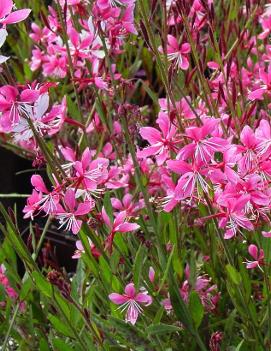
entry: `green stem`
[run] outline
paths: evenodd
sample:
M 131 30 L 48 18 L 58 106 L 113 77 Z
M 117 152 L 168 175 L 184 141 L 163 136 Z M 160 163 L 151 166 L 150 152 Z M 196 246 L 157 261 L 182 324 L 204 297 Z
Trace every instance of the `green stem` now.
M 8 330 L 5 337 L 4 342 L 2 346 L 2 351 L 6 351 L 8 346 L 8 343 L 10 335 L 11 332 L 14 324 L 16 320 L 17 315 L 19 311 L 20 304 L 17 304 L 15 308 L 14 313 L 12 317 L 11 321 L 9 325 Z
M 10 323 L 5 338 L 2 348 L 2 351 L 5 351 L 7 347 L 8 342 L 12 329 L 17 317 L 19 311 L 20 305 L 20 303 L 17 303 Z M 43 230 L 42 234 L 38 243 L 37 248 L 35 252 L 32 257 L 33 257 L 34 262 L 35 262 L 38 256 L 39 252 L 41 248 L 46 234 L 49 227 L 51 223 L 51 217 L 48 217 L 47 221 Z M 23 283 L 28 275 L 28 273 L 26 272 L 23 277 L 22 281 Z

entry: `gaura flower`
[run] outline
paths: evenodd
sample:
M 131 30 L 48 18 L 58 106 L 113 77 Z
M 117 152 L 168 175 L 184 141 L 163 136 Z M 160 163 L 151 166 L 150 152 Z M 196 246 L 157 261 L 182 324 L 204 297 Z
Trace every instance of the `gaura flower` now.
M 244 263 L 246 263 L 246 268 L 249 269 L 253 269 L 257 267 L 261 270 L 262 270 L 261 266 L 263 263 L 264 257 L 264 253 L 263 249 L 258 249 L 257 246 L 252 244 L 253 245 L 249 245 L 248 250 L 248 251 L 250 255 L 254 260 L 255 261 L 250 261 L 248 260 Z
M 126 314 L 125 321 L 135 325 L 136 322 L 140 313 L 144 312 L 140 305 L 148 306 L 152 304 L 152 297 L 147 294 L 149 293 L 145 290 L 142 292 L 137 293 L 133 283 L 129 283 L 125 288 L 125 292 L 123 295 L 116 293 L 111 293 L 108 298 L 115 304 L 120 305 L 119 309 L 123 312 L 123 311 L 127 310 Z

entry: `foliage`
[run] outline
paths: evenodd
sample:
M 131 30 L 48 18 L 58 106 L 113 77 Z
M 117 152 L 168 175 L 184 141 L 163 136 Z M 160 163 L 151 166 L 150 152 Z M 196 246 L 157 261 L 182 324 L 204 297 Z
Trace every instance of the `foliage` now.
M 264 0 L 166 0 L 54 0 L 50 6 L 43 1 L 16 1 L 16 9 L 11 0 L 2 0 L 0 4 L 0 80 L 0 145 L 33 162 L 33 174 L 29 180 L 34 188 L 32 194 L 28 194 L 23 212 L 29 238 L 25 242 L 17 218 L 17 211 L 0 206 L 2 216 L 0 258 L 0 338 L 3 350 L 132 350 L 136 351 L 151 350 L 171 351 L 178 350 L 267 350 L 271 348 L 270 227 L 271 128 L 270 123 L 270 60 L 271 5 Z M 45 257 L 48 231 L 54 225 L 62 234 L 76 237 L 75 253 L 67 260 L 77 260 L 76 272 L 68 274 L 63 267 L 55 269 Z M 23 276 L 19 273 L 22 263 L 25 270 Z M 25 194 L 9 194 L 18 198 Z

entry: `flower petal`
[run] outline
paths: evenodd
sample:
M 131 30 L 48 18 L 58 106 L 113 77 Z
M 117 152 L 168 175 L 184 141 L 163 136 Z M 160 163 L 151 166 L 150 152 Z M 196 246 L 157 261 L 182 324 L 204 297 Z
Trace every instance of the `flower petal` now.
M 140 228 L 141 227 L 137 224 L 135 223 L 131 223 L 125 222 L 127 223 L 120 224 L 120 225 L 116 227 L 116 231 L 118 231 L 124 233 L 136 230 Z
M 20 22 L 24 20 L 28 17 L 31 12 L 31 9 L 23 9 L 21 10 L 16 11 L 12 12 L 9 16 L 7 16 L 3 22 L 5 24 L 12 24 Z
M 148 295 L 144 293 L 138 293 L 135 298 L 135 301 L 139 303 L 146 304 L 144 305 L 148 306 L 152 303 L 152 299 L 151 296 Z
M 121 295 L 117 293 L 112 293 L 108 296 L 110 300 L 114 303 L 118 305 L 120 305 L 128 301 L 128 298 L 125 296 Z
M 130 298 L 134 299 L 135 295 L 136 295 L 136 291 L 133 283 L 129 283 L 125 288 L 125 294 Z

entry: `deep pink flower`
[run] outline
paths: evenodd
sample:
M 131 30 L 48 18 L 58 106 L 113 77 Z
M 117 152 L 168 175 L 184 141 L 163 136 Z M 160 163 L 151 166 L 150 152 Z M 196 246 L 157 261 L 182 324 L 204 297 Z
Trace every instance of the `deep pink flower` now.
M 141 305 L 148 306 L 152 304 L 152 300 L 151 295 L 150 297 L 145 289 L 141 292 L 137 293 L 133 283 L 129 283 L 125 288 L 125 292 L 123 295 L 116 293 L 111 293 L 108 298 L 115 304 L 120 305 L 121 312 L 127 310 L 125 320 L 126 322 L 130 322 L 133 326 L 135 324 L 138 318 L 139 314 L 143 312 Z
M 170 151 L 176 151 L 177 149 L 176 145 L 180 142 L 177 136 L 177 128 L 171 123 L 169 118 L 166 113 L 160 113 L 159 117 L 157 122 L 160 128 L 161 132 L 154 128 L 150 127 L 144 127 L 140 129 L 140 133 L 142 137 L 148 141 L 152 145 L 138 152 L 138 157 L 144 158 L 152 155 L 156 155 L 157 163 L 158 165 L 162 165 L 165 161 L 168 157 L 169 159 Z
M 35 213 L 40 210 L 40 202 L 42 199 L 42 193 L 35 190 L 34 189 L 32 193 L 27 199 L 27 205 L 24 207 L 23 212 L 24 214 L 25 212 L 24 218 L 31 218 L 32 221 Z
M 265 39 L 270 34 L 271 30 L 271 16 L 267 16 L 269 17 L 264 17 L 261 19 L 261 23 L 263 30 L 263 32 L 258 35 L 258 38 L 261 39 Z

